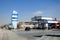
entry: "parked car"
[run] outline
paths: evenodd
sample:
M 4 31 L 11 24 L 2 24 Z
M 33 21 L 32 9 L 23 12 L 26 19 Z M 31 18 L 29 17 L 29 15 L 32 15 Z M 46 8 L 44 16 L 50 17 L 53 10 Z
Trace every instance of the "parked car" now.
M 30 27 L 26 27 L 25 30 L 26 31 L 30 31 L 32 29 Z

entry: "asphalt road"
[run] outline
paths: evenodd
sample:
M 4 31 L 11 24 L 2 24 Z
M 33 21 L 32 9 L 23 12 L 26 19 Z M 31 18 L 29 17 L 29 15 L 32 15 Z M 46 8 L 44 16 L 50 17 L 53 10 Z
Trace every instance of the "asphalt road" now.
M 1 29 L 0 30 L 0 40 L 29 40 L 25 37 L 23 37 L 16 35 L 17 34 L 9 30 Z
M 20 36 L 28 38 L 28 40 L 60 40 L 60 30 L 56 29 L 52 29 L 54 30 L 36 30 L 26 31 L 22 31 L 18 30 L 14 31 L 18 36 Z

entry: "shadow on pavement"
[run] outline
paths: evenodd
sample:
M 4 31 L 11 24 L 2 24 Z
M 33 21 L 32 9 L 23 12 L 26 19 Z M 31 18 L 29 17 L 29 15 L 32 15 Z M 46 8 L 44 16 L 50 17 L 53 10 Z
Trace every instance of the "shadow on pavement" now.
M 36 35 L 33 37 L 40 37 L 45 36 L 56 37 L 60 37 L 60 35 L 54 35 L 48 34 L 46 35 Z
M 56 35 L 46 34 L 48 35 L 44 35 L 47 36 L 56 37 L 60 37 L 60 35 Z

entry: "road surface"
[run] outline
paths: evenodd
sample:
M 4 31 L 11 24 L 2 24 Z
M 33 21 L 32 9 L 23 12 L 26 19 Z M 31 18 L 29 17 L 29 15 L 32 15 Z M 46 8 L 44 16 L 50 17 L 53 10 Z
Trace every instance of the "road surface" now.
M 27 38 L 25 37 L 18 36 L 17 34 L 13 32 L 8 30 L 4 30 L 0 29 L 0 40 L 27 40 Z
M 60 30 L 56 29 L 52 29 L 54 30 L 35 30 L 27 31 L 15 30 L 11 31 L 7 30 L 0 30 L 0 40 L 60 40 Z
M 56 29 L 51 30 L 47 31 L 49 30 L 37 30 L 25 31 L 19 31 L 21 30 L 13 31 L 18 35 L 24 37 L 26 37 L 30 40 L 60 40 L 60 30 Z

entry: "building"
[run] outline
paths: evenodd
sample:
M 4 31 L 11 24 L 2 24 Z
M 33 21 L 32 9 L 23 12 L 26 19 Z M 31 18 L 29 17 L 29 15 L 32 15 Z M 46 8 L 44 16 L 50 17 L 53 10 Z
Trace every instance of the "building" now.
M 58 23 L 58 21 L 51 17 L 47 17 L 41 16 L 36 16 L 31 18 L 33 24 L 36 25 L 38 24 L 37 28 L 38 27 L 40 28 L 49 27 L 49 25 L 56 23 Z M 36 27 L 36 26 L 35 25 L 35 27 Z
M 33 25 L 29 22 L 20 22 L 17 24 L 17 28 L 20 29 L 25 29 L 26 27 L 30 27 L 31 28 L 35 26 Z

